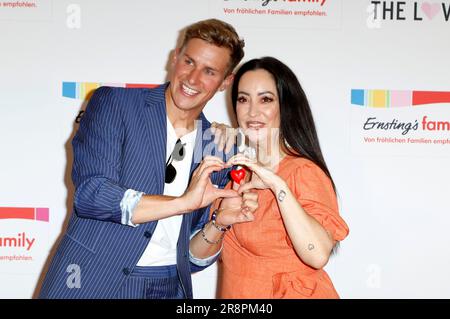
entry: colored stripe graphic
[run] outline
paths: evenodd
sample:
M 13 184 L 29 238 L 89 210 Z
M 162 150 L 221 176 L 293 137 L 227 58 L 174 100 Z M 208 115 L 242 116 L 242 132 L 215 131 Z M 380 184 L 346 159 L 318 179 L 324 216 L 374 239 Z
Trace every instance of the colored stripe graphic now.
M 384 90 L 375 90 L 353 89 L 351 91 L 351 103 L 357 106 L 377 108 L 384 108 L 405 107 L 441 103 L 450 103 L 450 92 L 430 91 Z
M 144 84 L 122 83 L 111 83 L 89 82 L 62 82 L 62 96 L 65 97 L 75 99 L 88 100 L 96 89 L 102 86 L 120 87 L 129 88 L 152 88 L 157 86 L 160 84 Z
M 8 207 L 0 207 L 0 219 L 25 219 L 41 221 L 45 222 L 49 222 L 49 208 L 30 208 Z

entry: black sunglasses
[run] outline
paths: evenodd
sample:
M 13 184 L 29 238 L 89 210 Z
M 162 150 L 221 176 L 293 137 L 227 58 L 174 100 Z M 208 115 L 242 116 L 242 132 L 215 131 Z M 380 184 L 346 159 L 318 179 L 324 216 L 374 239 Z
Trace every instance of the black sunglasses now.
M 168 184 L 173 182 L 176 176 L 177 172 L 175 168 L 172 164 L 173 160 L 180 161 L 184 159 L 185 154 L 184 145 L 186 144 L 182 144 L 180 139 L 178 139 L 175 145 L 174 149 L 169 157 L 168 161 L 166 162 L 165 177 L 165 183 L 169 183 Z

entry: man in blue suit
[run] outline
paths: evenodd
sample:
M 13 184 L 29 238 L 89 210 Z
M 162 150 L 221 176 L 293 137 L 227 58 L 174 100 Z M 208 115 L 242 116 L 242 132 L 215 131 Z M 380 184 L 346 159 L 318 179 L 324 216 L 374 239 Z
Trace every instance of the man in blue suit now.
M 232 82 L 233 70 L 243 57 L 243 44 L 232 26 L 219 20 L 211 19 L 194 23 L 186 29 L 182 45 L 175 50 L 169 82 L 153 89 L 133 89 L 102 87 L 96 91 L 90 101 L 73 141 L 74 159 L 72 176 L 75 187 L 74 210 L 65 234 L 50 265 L 40 292 L 40 298 L 193 298 L 191 273 L 205 268 L 215 261 L 221 248 L 221 239 L 229 224 L 248 221 L 255 206 L 238 207 L 225 217 L 220 214 L 209 221 L 209 207 L 217 198 L 237 196 L 235 191 L 223 189 L 228 180 L 225 154 L 211 141 L 210 125 L 201 111 L 216 92 L 225 90 Z M 249 195 L 250 202 L 256 198 Z

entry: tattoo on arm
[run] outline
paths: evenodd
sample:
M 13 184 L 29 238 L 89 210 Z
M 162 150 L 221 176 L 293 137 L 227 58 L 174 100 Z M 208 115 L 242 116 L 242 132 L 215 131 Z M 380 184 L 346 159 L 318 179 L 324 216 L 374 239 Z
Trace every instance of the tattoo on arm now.
M 283 201 L 286 195 L 286 192 L 282 190 L 278 193 L 278 199 L 281 203 Z
M 310 251 L 314 249 L 315 248 L 313 244 L 310 243 L 308 246 L 308 250 L 310 250 Z

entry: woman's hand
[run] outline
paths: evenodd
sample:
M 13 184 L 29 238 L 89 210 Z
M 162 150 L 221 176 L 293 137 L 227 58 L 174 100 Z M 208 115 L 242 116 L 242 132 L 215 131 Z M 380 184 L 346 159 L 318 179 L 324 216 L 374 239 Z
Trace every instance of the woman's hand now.
M 250 181 L 241 185 L 238 190 L 239 195 L 240 194 L 251 189 L 271 189 L 274 193 L 279 185 L 285 184 L 285 182 L 277 175 L 272 171 L 258 164 L 256 160 L 249 159 L 242 154 L 238 154 L 229 159 L 225 166 L 239 165 L 248 167 L 252 172 L 252 177 Z
M 256 192 L 248 191 L 242 194 L 242 196 L 238 196 L 226 198 L 222 200 L 218 210 L 217 211 L 216 223 L 220 226 L 224 227 L 238 223 L 248 222 L 254 220 L 254 213 L 258 207 L 258 195 Z

